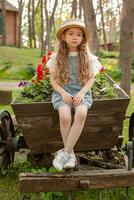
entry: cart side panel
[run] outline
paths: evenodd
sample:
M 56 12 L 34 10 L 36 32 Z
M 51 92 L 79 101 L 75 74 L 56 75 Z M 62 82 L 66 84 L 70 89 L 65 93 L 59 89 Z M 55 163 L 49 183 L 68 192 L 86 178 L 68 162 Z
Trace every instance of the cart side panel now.
M 115 146 L 117 142 L 118 138 L 122 131 L 123 123 L 124 118 L 128 103 L 129 103 L 129 99 L 125 98 L 123 99 L 117 99 L 99 100 L 95 100 L 90 110 L 89 108 L 87 119 L 81 136 L 75 148 L 76 151 L 102 150 L 111 148 Z M 19 128 L 20 129 L 29 148 L 32 152 L 39 153 L 50 152 L 54 152 L 60 148 L 62 148 L 63 143 L 61 137 L 59 127 L 59 123 L 58 112 L 54 111 L 51 103 L 33 103 L 29 104 L 12 104 L 13 109 L 15 113 Z

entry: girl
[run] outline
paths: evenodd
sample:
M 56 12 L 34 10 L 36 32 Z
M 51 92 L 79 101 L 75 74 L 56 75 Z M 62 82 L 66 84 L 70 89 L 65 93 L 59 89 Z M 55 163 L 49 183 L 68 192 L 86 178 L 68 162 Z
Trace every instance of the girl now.
M 58 170 L 70 168 L 74 168 L 77 162 L 73 149 L 79 138 L 82 132 L 86 118 L 88 109 L 91 107 L 92 103 L 91 87 L 93 86 L 95 74 L 94 67 L 100 67 L 101 65 L 97 59 L 97 57 L 92 55 L 89 51 L 88 46 L 88 42 L 90 38 L 90 33 L 83 22 L 79 19 L 70 19 L 66 21 L 57 32 L 58 46 L 57 53 L 48 61 L 47 66 L 49 68 L 51 80 L 51 84 L 54 90 L 52 97 L 52 102 L 54 109 L 58 110 L 59 114 L 60 126 L 61 135 L 64 143 L 64 148 L 56 152 L 55 157 L 53 161 L 53 166 Z M 72 122 L 71 110 L 73 109 L 75 112 L 73 123 Z

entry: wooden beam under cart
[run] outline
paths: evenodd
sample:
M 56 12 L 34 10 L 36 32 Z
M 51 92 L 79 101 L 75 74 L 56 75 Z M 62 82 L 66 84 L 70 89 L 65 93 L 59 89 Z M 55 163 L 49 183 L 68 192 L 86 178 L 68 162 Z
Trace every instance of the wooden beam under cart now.
M 68 191 L 74 191 L 92 189 L 100 189 L 118 187 L 129 187 L 134 186 L 134 168 L 132 171 L 128 171 L 125 169 L 113 169 L 111 170 L 107 170 L 77 171 L 70 172 L 50 173 L 40 173 L 42 174 L 34 173 L 21 173 L 19 176 L 20 180 L 19 187 L 20 192 L 47 192 Z

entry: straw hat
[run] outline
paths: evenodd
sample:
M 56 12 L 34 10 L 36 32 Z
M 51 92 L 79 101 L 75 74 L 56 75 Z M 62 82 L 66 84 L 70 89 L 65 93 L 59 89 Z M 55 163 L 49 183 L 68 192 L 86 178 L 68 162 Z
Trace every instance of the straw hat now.
M 76 28 L 81 28 L 83 31 L 85 35 L 86 41 L 87 42 L 88 41 L 90 37 L 90 33 L 88 29 L 86 27 L 84 23 L 84 22 L 79 19 L 73 18 L 75 19 L 70 19 L 65 21 L 61 26 L 57 32 L 57 38 L 60 39 L 62 34 L 66 29 L 71 28 L 78 27 Z

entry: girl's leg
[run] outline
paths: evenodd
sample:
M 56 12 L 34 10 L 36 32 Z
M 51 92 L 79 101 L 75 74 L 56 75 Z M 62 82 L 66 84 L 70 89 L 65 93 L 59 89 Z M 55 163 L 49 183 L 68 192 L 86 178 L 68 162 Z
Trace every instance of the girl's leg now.
M 69 152 L 68 153 L 72 152 L 72 151 L 80 136 L 83 128 L 84 126 L 85 121 L 87 116 L 87 112 L 88 110 L 84 105 L 80 105 L 76 107 L 75 112 L 74 121 L 69 132 L 66 143 L 65 147 L 65 151 Z
M 71 125 L 71 108 L 68 106 L 61 106 L 58 111 L 59 111 L 60 128 L 61 134 L 63 140 L 64 146 L 65 146 L 67 139 L 70 129 Z

